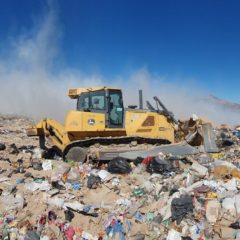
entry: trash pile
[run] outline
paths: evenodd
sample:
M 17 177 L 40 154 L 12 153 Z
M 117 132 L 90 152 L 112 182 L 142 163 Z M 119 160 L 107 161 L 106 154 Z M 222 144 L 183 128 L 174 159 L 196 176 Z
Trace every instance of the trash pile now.
M 0 117 L 0 239 L 47 240 L 57 239 L 78 240 L 117 239 L 121 240 L 128 239 L 138 240 L 151 239 L 184 240 L 197 239 L 240 239 L 240 148 L 238 136 L 228 129 L 218 129 L 215 133 L 219 152 L 215 153 L 200 152 L 192 154 L 174 154 L 159 152 L 157 156 L 138 157 L 132 161 L 119 156 L 108 163 L 87 163 L 81 164 L 69 160 L 64 163 L 53 149 L 43 151 L 38 148 L 38 139 L 28 139 L 24 132 L 26 125 L 31 124 L 28 119 L 20 118 Z

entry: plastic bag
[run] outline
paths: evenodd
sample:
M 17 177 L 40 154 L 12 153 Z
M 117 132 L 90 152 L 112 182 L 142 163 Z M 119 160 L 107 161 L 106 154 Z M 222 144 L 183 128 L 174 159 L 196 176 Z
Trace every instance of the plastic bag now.
M 175 230 L 174 229 L 170 229 L 170 231 L 168 233 L 167 240 L 181 240 L 182 238 L 181 239 L 181 234 Z
M 42 166 L 43 170 L 47 171 L 48 170 L 52 170 L 52 164 L 51 160 L 45 160 L 44 162 L 43 160 Z
M 175 198 L 172 200 L 171 207 L 172 219 L 177 221 L 177 224 L 180 224 L 182 220 L 188 213 L 193 212 L 193 207 L 194 209 L 192 198 L 191 196 L 182 196 L 179 198 Z
M 75 216 L 73 212 L 69 210 L 65 210 L 64 212 L 65 216 L 65 220 L 71 222 L 71 221 L 74 217 Z
M 6 148 L 6 146 L 4 144 L 0 143 L 0 151 L 7 149 Z
M 233 216 L 236 216 L 235 200 L 235 198 L 232 198 L 228 197 L 224 199 L 223 198 L 222 204 L 222 208 Z
M 49 211 L 48 214 L 48 219 L 49 221 L 53 221 L 57 219 L 57 216 L 55 212 L 53 211 Z
M 91 189 L 95 189 L 97 186 L 97 185 L 101 183 L 101 178 L 98 176 L 93 175 L 91 174 L 88 178 L 87 183 L 87 187 Z
M 108 167 L 108 171 L 111 173 L 122 174 L 129 173 L 133 170 L 132 169 L 130 165 L 127 161 L 127 159 L 119 157 L 115 158 L 109 162 Z
M 168 161 L 169 162 L 160 162 L 159 158 L 157 161 L 155 158 L 150 161 L 149 162 L 146 169 L 147 169 L 147 172 L 152 173 L 150 174 L 154 173 L 167 174 L 171 172 L 175 171 L 175 169 L 172 164 Z

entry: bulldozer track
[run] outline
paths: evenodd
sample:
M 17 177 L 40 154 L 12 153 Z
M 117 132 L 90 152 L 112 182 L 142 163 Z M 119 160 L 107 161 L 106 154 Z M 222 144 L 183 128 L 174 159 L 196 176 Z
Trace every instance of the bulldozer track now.
M 63 153 L 63 157 L 66 155 L 69 150 L 73 147 L 77 147 L 88 148 L 94 144 L 107 145 L 107 146 L 115 144 L 128 144 L 136 140 L 137 144 L 149 144 L 156 145 L 170 144 L 171 142 L 165 139 L 149 138 L 140 137 L 136 136 L 135 138 L 134 136 L 128 137 L 124 136 L 122 137 L 97 137 L 86 139 L 74 141 L 67 145 L 64 149 L 62 155 Z

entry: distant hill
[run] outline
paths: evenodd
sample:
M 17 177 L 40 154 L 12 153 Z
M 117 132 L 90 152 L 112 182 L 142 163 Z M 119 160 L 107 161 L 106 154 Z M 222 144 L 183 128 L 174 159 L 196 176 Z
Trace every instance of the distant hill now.
M 205 100 L 212 103 L 217 105 L 225 109 L 230 110 L 236 112 L 240 112 L 240 104 L 225 100 L 212 95 L 208 96 Z

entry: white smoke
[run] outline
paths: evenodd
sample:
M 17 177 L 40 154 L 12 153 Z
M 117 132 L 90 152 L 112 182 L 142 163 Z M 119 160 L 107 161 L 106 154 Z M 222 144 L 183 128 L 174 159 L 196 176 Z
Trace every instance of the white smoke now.
M 184 119 L 188 119 L 192 114 L 196 114 L 206 120 L 210 120 L 216 124 L 220 124 L 225 123 L 234 125 L 239 124 L 240 120 L 240 110 L 238 113 L 237 111 L 233 112 L 231 109 L 225 108 L 223 106 L 207 101 L 207 96 L 209 96 L 208 90 L 199 87 L 194 80 L 188 80 L 184 79 L 184 81 L 178 80 L 173 82 L 167 77 L 156 75 L 151 74 L 146 68 L 144 68 L 137 71 L 131 75 L 126 85 L 128 86 L 126 89 L 126 99 L 130 102 L 132 98 L 136 99 L 134 103 L 138 104 L 138 89 L 144 89 L 144 99 L 149 100 L 154 107 L 156 106 L 154 100 L 151 98 L 154 96 L 158 96 L 159 98 L 169 110 L 173 112 L 177 118 Z
M 7 57 L 0 56 L 0 82 L 1 86 L 0 91 L 0 112 L 5 113 L 26 115 L 36 119 L 48 116 L 62 120 L 67 110 L 74 107 L 71 100 L 66 96 L 68 87 L 78 86 L 82 87 L 86 86 L 103 85 L 101 80 L 97 75 L 85 76 L 78 71 L 71 71 L 67 68 L 58 72 L 53 74 L 52 67 L 59 53 L 59 42 L 60 30 L 58 27 L 57 15 L 52 6 L 50 4 L 48 11 L 40 23 L 36 24 L 32 29 L 16 38 L 10 45 Z
M 232 124 L 239 123 L 240 114 L 231 112 L 199 100 L 208 95 L 205 89 L 200 89 L 190 81 L 179 79 L 173 82 L 168 77 L 152 74 L 145 68 L 137 70 L 124 79 L 119 75 L 110 81 L 101 76 L 95 74 L 89 75 L 83 74 L 80 70 L 65 68 L 58 71 L 53 71 L 54 62 L 61 53 L 59 43 L 61 36 L 61 31 L 58 21 L 57 14 L 53 6 L 49 5 L 48 10 L 40 22 L 36 23 L 33 28 L 17 37 L 9 46 L 7 57 L 0 54 L 0 113 L 5 113 L 25 115 L 37 119 L 44 117 L 51 117 L 62 121 L 67 111 L 75 108 L 75 102 L 66 96 L 68 87 L 89 87 L 109 85 L 109 81 L 113 87 L 123 88 L 125 105 L 132 104 L 138 104 L 138 89 L 143 89 L 144 99 L 149 101 L 156 94 L 170 110 L 173 111 L 178 118 L 188 118 L 193 113 L 206 117 L 218 123 L 228 123 Z

